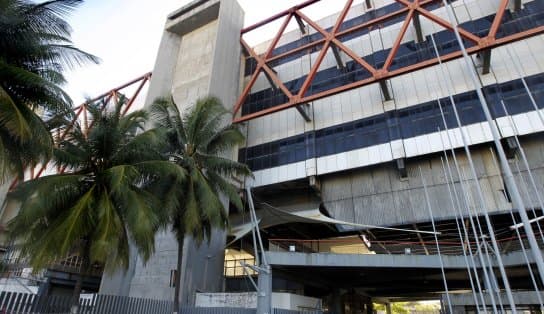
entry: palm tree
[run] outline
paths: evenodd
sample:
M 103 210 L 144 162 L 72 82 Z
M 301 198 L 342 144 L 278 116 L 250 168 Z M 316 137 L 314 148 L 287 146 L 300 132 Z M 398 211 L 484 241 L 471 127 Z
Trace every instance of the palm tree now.
M 184 181 L 180 181 L 181 186 L 171 186 L 175 204 L 174 209 L 170 214 L 170 222 L 178 243 L 177 273 L 175 285 L 174 306 L 175 311 L 179 311 L 179 297 L 181 281 L 181 270 L 183 243 L 186 235 L 190 235 L 200 244 L 205 237 L 209 242 L 212 229 L 217 228 L 225 229 L 228 223 L 228 211 L 221 200 L 222 194 L 238 208 L 242 208 L 242 202 L 237 189 L 230 181 L 236 177 L 252 175 L 249 168 L 245 165 L 221 156 L 245 140 L 237 126 L 226 122 L 225 116 L 227 112 L 218 99 L 213 97 L 200 99 L 182 117 L 176 105 L 171 100 L 163 99 L 156 99 L 151 108 L 151 113 L 157 125 L 164 126 L 167 130 L 166 136 L 169 148 L 168 154 L 170 159 L 186 171 L 187 177 Z
M 77 0 L 56 0 L 36 3 L 25 0 L 0 0 L 0 182 L 13 175 L 21 177 L 26 166 L 32 166 L 49 158 L 52 152 L 53 141 L 47 126 L 39 116 L 47 114 L 62 114 L 68 112 L 72 105 L 70 98 L 59 86 L 66 82 L 62 72 L 66 69 L 89 62 L 98 62 L 97 58 L 73 47 L 70 40 L 71 28 L 64 19 L 81 1 Z
M 165 189 L 164 184 L 178 184 L 185 176 L 184 170 L 163 158 L 164 133 L 159 129 L 142 130 L 148 115 L 146 111 L 138 111 L 122 116 L 121 112 L 122 100 L 112 112 L 101 111 L 96 104 L 89 107 L 94 124 L 87 135 L 77 123 L 53 151 L 55 166 L 67 169 L 66 172 L 38 178 L 21 184 L 8 196 L 21 204 L 19 213 L 8 225 L 16 243 L 20 243 L 20 254 L 36 270 L 44 268 L 72 254 L 78 254 L 82 261 L 81 275 L 77 281 L 73 294 L 73 306 L 77 306 L 82 286 L 83 275 L 95 264 L 106 265 L 107 269 L 127 268 L 129 261 L 129 240 L 146 262 L 154 250 L 154 236 L 157 230 L 166 224 L 165 215 L 166 208 L 157 192 Z

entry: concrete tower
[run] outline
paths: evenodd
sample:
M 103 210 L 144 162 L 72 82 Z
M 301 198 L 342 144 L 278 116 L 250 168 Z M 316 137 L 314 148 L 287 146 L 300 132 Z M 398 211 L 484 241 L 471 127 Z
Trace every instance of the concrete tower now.
M 238 96 L 241 47 L 237 44 L 243 23 L 243 11 L 235 0 L 196 0 L 168 15 L 145 105 L 149 105 L 158 97 L 173 97 L 182 112 L 193 104 L 199 97 L 216 96 L 227 106 L 232 106 Z M 173 295 L 173 272 L 176 268 L 177 252 L 177 242 L 171 232 L 163 232 L 156 237 L 156 252 L 145 266 L 135 255 L 130 270 L 123 274 L 105 275 L 101 287 L 100 293 L 159 299 L 170 299 Z M 191 238 L 186 238 L 183 255 L 181 304 L 193 304 L 196 291 L 220 291 L 223 286 L 222 276 L 224 259 L 225 232 L 215 231 L 208 246 L 205 241 L 199 249 Z

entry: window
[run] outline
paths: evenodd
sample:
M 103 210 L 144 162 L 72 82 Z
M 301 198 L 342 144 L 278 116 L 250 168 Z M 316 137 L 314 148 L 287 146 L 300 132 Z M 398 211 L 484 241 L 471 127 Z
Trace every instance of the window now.
M 239 149 L 239 160 L 247 163 L 250 168 L 254 171 L 306 160 L 309 158 L 325 156 L 385 143 L 392 140 L 403 138 L 405 139 L 445 129 L 444 120 L 449 129 L 458 127 L 453 106 L 448 96 L 437 101 L 431 101 L 407 108 L 330 127 L 251 147 Z M 505 103 L 509 114 L 516 114 L 535 110 L 532 103 L 520 79 L 496 85 L 485 87 L 484 92 L 494 118 L 504 116 L 501 100 Z M 472 91 L 459 94 L 453 96 L 461 123 L 465 125 L 486 121 L 476 92 Z M 544 108 L 544 74 L 540 74 L 526 78 L 527 84 L 539 108 Z M 444 113 L 444 119 L 440 110 L 440 105 Z

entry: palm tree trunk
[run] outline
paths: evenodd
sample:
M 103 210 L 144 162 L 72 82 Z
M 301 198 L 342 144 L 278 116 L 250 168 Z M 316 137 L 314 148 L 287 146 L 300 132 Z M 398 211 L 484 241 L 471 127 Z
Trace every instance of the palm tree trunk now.
M 174 307 L 174 313 L 178 313 L 180 309 L 180 304 L 181 278 L 181 272 L 183 253 L 184 242 L 184 238 L 185 237 L 182 236 L 178 237 L 178 247 L 177 266 L 174 280 L 175 278 Z
M 90 256 L 89 252 L 90 250 L 90 246 L 89 241 L 85 241 L 85 243 L 82 248 L 80 252 L 80 256 L 82 260 L 82 264 L 79 275 L 77 278 L 74 288 L 71 301 L 71 313 L 77 313 L 79 306 L 79 300 L 82 289 L 83 280 L 85 275 L 89 272 L 91 263 L 90 262 Z

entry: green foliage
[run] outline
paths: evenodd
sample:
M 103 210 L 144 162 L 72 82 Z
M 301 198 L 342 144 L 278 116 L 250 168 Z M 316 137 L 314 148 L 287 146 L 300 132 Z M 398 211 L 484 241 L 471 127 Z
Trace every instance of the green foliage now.
M 252 174 L 247 166 L 222 156 L 225 151 L 243 142 L 245 138 L 237 126 L 226 122 L 225 117 L 227 112 L 217 98 L 207 97 L 197 101 L 195 105 L 182 116 L 177 107 L 172 101 L 165 99 L 157 99 L 150 110 L 157 126 L 165 126 L 168 145 L 167 153 L 176 164 L 185 169 L 188 175 L 187 179 L 177 187 L 172 186 L 173 194 L 170 203 L 174 204 L 174 210 L 170 213 L 172 228 L 180 241 L 187 234 L 193 236 L 199 242 L 206 238 L 209 240 L 213 228 L 225 228 L 228 223 L 228 213 L 220 199 L 220 195 L 226 196 L 230 202 L 239 208 L 243 206 L 237 190 L 230 180 L 236 177 L 244 177 Z
M 27 258 L 36 271 L 75 252 L 88 259 L 89 264 L 96 263 L 106 264 L 112 270 L 118 267 L 127 267 L 129 260 L 129 242 L 133 243 L 145 262 L 154 251 L 154 235 L 158 229 L 165 226 L 167 209 L 156 191 L 165 190 L 168 183 L 180 184 L 186 176 L 185 170 L 164 159 L 162 152 L 164 132 L 159 129 L 143 130 L 147 117 L 147 112 L 136 111 L 121 118 L 121 102 L 113 112 L 102 111 L 94 104 L 90 108 L 94 125 L 87 135 L 77 123 L 53 152 L 55 166 L 68 169 L 66 173 L 46 176 L 22 183 L 8 197 L 21 203 L 19 214 L 8 225 L 16 242 L 21 244 L 21 256 Z
M 392 302 L 391 305 L 391 310 L 392 314 L 397 314 L 420 313 L 440 313 L 440 302 Z M 378 311 L 386 312 L 386 306 L 383 304 L 374 303 L 373 308 Z
M 72 103 L 69 96 L 58 86 L 66 82 L 62 73 L 66 69 L 89 62 L 98 62 L 97 58 L 73 47 L 70 40 L 71 28 L 63 18 L 82 2 L 78 0 L 55 0 L 37 3 L 26 0 L 0 0 L 0 181 L 4 181 L 10 175 L 22 176 L 24 168 L 46 160 L 51 156 L 53 142 L 46 123 L 39 116 L 50 116 L 63 115 L 71 109 Z

